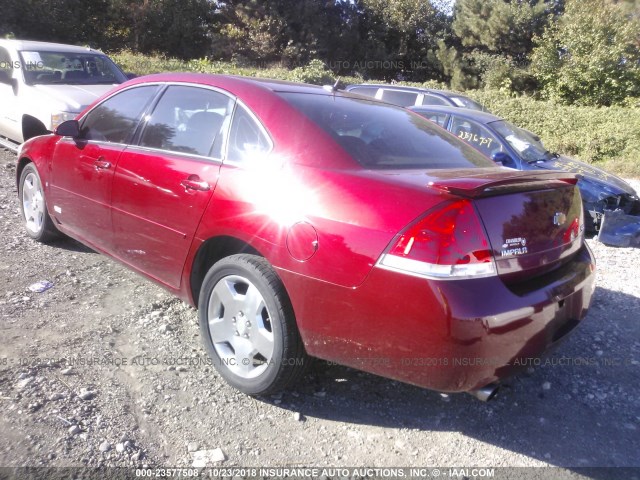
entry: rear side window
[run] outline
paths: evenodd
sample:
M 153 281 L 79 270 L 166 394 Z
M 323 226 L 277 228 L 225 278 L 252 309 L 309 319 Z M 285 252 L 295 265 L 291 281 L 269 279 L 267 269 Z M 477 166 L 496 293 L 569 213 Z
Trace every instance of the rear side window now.
M 222 93 L 203 88 L 182 86 L 170 86 L 163 94 L 152 114 L 147 120 L 140 142 L 141 146 L 191 154 L 202 156 L 209 156 L 215 140 L 220 135 L 225 118 L 229 115 L 233 107 L 234 101 Z
M 416 112 L 423 117 L 437 124 L 442 128 L 446 128 L 448 114 L 443 113 L 427 112 Z
M 93 109 L 83 120 L 81 126 L 81 138 L 87 140 L 100 141 L 114 143 L 129 143 L 145 109 L 158 90 L 158 86 L 144 86 L 129 89 L 114 95 Z
M 267 137 L 261 126 L 247 110 L 242 105 L 238 105 L 233 117 L 229 138 L 229 145 L 227 159 L 233 162 L 246 162 L 259 159 L 270 151 L 272 146 L 270 139 Z
M 386 102 L 401 106 L 413 106 L 417 103 L 418 94 L 411 92 L 407 92 L 383 89 L 381 99 Z
M 374 169 L 431 169 L 485 167 L 495 167 L 494 163 L 461 141 L 439 128 L 431 122 L 399 107 L 368 100 L 330 95 L 320 95 L 297 93 L 281 93 L 282 97 L 304 114 L 326 132 L 348 153 L 364 167 Z

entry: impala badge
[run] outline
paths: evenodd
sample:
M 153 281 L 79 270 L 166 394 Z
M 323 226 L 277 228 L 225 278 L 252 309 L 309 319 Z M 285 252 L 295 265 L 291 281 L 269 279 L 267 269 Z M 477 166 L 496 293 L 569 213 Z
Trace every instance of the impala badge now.
M 555 226 L 561 226 L 565 224 L 567 220 L 567 218 L 566 214 L 560 212 L 556 212 L 553 218 L 553 222 Z
M 503 257 L 512 256 L 523 255 L 528 253 L 527 242 L 526 238 L 520 237 L 506 239 L 505 240 L 502 246 L 501 255 Z

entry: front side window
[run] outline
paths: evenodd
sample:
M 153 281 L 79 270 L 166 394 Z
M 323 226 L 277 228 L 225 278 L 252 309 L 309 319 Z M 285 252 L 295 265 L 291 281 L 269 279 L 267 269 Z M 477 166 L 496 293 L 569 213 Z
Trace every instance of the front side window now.
M 244 106 L 238 105 L 234 114 L 229 137 L 229 144 L 227 158 L 233 162 L 248 162 L 254 160 L 258 160 L 271 150 L 271 142 L 264 132 L 262 128 Z
M 129 143 L 145 109 L 158 90 L 158 86 L 144 86 L 129 89 L 114 95 L 90 111 L 81 122 L 80 139 L 116 143 Z
M 20 51 L 21 63 L 26 83 L 31 85 L 38 84 L 82 84 L 86 85 L 105 84 L 119 84 L 127 81 L 126 77 L 107 56 L 94 53 L 56 52 L 46 51 L 25 51 Z
M 442 98 L 438 96 L 430 94 L 425 94 L 422 103 L 422 105 L 448 105 L 448 102 Z
M 203 156 L 210 156 L 215 140 L 220 136 L 225 119 L 230 115 L 235 101 L 224 94 L 209 89 L 186 86 L 169 86 L 162 96 L 150 117 L 147 120 L 141 138 L 140 145 L 145 147 L 154 148 Z M 212 156 L 220 157 L 219 152 Z
M 402 108 L 374 101 L 331 95 L 317 95 L 297 93 L 281 93 L 282 97 L 326 132 L 355 160 L 366 168 L 377 169 L 433 169 L 487 167 L 495 167 L 494 163 L 431 122 Z
M 486 128 L 478 123 L 458 116 L 453 116 L 451 130 L 456 136 L 473 147 L 480 152 L 490 158 L 496 153 L 504 151 L 504 146 L 496 136 Z

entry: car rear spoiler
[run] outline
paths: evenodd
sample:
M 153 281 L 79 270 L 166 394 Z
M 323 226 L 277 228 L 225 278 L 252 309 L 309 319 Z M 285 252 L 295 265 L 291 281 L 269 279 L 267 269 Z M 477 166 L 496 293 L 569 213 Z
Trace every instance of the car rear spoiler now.
M 576 185 L 578 178 L 575 174 L 564 172 L 542 172 L 514 171 L 512 175 L 506 178 L 493 179 L 489 177 L 484 177 L 440 180 L 429 184 L 430 187 L 458 196 L 468 198 L 479 198 L 499 195 L 521 191 L 545 190 L 554 185 L 568 184 Z

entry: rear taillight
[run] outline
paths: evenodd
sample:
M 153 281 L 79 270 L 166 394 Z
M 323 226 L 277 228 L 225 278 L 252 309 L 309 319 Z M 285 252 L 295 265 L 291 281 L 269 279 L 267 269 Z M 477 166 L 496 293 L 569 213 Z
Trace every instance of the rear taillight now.
M 464 199 L 445 203 L 438 206 L 414 224 L 409 226 L 382 256 L 378 262 L 379 267 L 426 278 L 443 279 L 477 278 L 497 275 L 496 266 L 487 237 L 471 201 Z
M 582 214 L 579 218 L 575 218 L 569 227 L 564 233 L 563 240 L 565 244 L 573 242 L 577 238 L 583 233 L 584 227 L 581 227 L 581 222 Z

